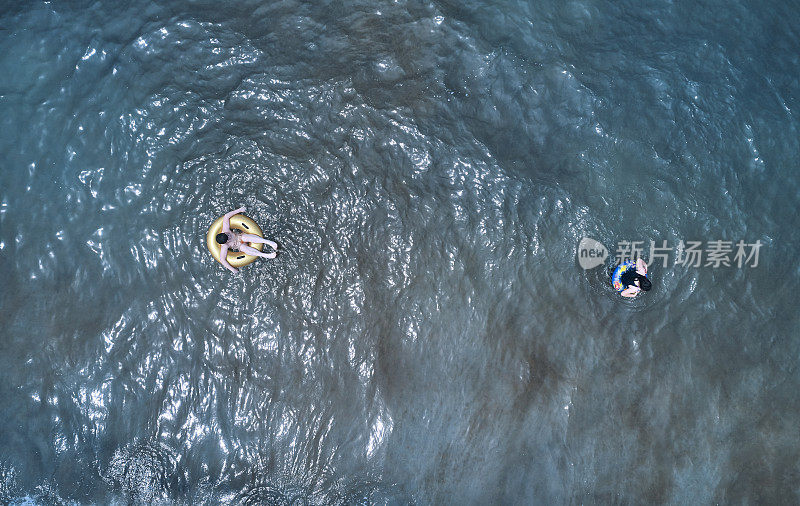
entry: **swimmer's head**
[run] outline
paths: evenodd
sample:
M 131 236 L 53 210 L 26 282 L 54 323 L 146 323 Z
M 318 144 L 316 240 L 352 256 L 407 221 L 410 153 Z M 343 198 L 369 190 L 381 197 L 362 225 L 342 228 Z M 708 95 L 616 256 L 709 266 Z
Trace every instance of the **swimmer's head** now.
M 652 285 L 650 281 L 647 277 L 642 275 L 638 275 L 637 278 L 639 282 L 640 288 L 644 291 L 649 291 L 652 287 Z
M 229 238 L 227 234 L 225 233 L 220 233 L 216 235 L 216 242 L 221 245 L 227 243 Z

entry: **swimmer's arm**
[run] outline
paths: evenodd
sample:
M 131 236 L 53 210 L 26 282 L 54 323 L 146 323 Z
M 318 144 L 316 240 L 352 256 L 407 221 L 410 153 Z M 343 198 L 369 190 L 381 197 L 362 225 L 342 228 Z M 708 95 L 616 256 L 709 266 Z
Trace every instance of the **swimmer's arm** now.
M 235 274 L 238 273 L 238 269 L 235 268 L 230 265 L 227 260 L 228 244 L 222 244 L 220 252 L 220 263 L 228 269 Z
M 230 232 L 230 218 L 239 213 L 245 211 L 245 206 L 225 214 L 223 218 L 223 225 L 222 230 L 225 234 Z
M 637 287 L 629 287 L 620 293 L 624 297 L 635 297 L 639 290 Z
M 644 275 L 646 275 L 647 271 L 647 264 L 640 258 L 638 258 L 636 264 L 636 270 L 639 274 Z

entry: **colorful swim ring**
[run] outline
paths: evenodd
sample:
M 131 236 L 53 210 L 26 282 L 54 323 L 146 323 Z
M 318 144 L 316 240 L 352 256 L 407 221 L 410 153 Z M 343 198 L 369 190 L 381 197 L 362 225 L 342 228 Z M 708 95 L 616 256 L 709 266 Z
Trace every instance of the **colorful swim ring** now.
M 263 233 L 260 227 L 252 219 L 241 214 L 237 214 L 230 218 L 230 229 L 259 236 L 263 238 Z M 222 232 L 223 217 L 219 217 L 210 226 L 207 233 L 207 247 L 210 252 L 216 261 L 220 262 L 221 245 L 216 242 L 216 235 Z M 228 250 L 226 257 L 227 261 L 233 268 L 239 268 L 248 265 L 254 261 L 259 257 L 248 255 L 242 252 L 236 252 Z M 263 243 L 247 243 L 252 247 L 260 251 L 263 250 Z
M 612 275 L 612 283 L 615 290 L 621 293 L 624 289 L 621 279 L 622 274 L 629 269 L 636 269 L 636 263 L 632 261 L 626 261 L 617 266 Z

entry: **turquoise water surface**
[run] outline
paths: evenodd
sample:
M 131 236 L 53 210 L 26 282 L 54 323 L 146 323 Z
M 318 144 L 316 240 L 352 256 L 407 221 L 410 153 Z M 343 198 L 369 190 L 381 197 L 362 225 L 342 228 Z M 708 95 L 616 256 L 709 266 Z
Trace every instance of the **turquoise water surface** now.
M 797 308 L 800 121 L 800 6 L 795 2 L 409 1 L 132 1 L 2 2 L 0 19 L 0 502 L 16 504 L 797 504 L 800 500 L 800 327 Z M 575 254 L 583 236 L 613 247 L 620 241 L 740 241 L 763 244 L 757 267 L 652 264 L 653 291 L 629 302 L 614 294 L 604 268 L 581 270 Z M 215 263 L 205 248 L 205 233 L 213 219 L 241 205 L 281 247 L 279 257 L 249 265 L 236 277 Z

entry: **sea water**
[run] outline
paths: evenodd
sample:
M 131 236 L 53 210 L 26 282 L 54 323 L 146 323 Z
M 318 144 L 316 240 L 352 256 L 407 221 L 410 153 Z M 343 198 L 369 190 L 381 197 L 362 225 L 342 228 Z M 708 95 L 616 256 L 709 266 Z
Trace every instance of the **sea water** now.
M 800 120 L 800 7 L 795 1 L 504 1 L 452 0 L 209 1 L 3 2 L 0 17 L 0 493 L 3 502 L 45 504 L 626 504 L 797 503 L 800 499 L 800 328 L 797 311 Z M 205 231 L 215 218 L 241 205 L 280 246 L 276 260 L 259 260 L 234 276 L 215 263 L 205 247 Z M 621 241 L 642 241 L 643 248 L 666 241 L 673 255 L 650 266 L 653 291 L 628 302 L 612 291 L 607 273 Z M 683 265 L 680 241 L 761 243 L 757 265 Z M 583 271 L 575 255 L 583 237 L 596 239 L 610 250 L 604 266 Z

